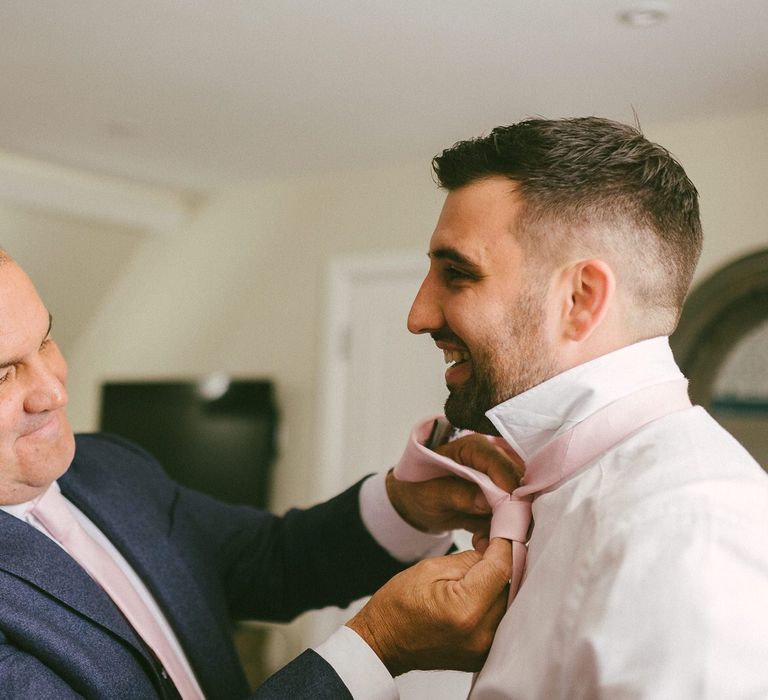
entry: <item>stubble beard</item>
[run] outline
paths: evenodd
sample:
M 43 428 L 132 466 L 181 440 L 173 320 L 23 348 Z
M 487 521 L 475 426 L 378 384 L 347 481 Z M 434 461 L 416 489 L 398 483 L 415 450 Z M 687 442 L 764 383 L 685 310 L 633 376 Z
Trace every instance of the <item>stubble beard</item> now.
M 483 348 L 472 349 L 472 376 L 461 385 L 450 387 L 444 410 L 447 418 L 455 427 L 498 436 L 498 432 L 485 414 L 491 408 L 537 385 L 556 374 L 556 363 L 554 353 L 544 333 L 544 316 L 543 299 L 531 290 L 515 305 L 519 309 L 515 314 L 510 314 L 506 328 L 495 338 L 490 339 Z

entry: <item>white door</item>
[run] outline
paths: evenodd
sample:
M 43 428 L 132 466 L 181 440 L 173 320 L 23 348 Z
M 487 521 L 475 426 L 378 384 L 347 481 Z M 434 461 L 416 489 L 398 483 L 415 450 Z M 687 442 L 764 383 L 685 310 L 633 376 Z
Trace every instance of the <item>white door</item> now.
M 323 403 L 323 466 L 320 488 L 324 496 L 330 496 L 366 474 L 387 469 L 399 459 L 411 428 L 420 418 L 441 413 L 446 394 L 442 354 L 428 336 L 414 336 L 405 328 L 408 310 L 428 267 L 428 260 L 423 252 L 340 259 L 333 262 L 329 269 L 327 329 L 325 348 L 325 381 Z M 402 700 L 463 700 L 469 691 L 470 675 L 450 672 L 405 674 L 398 681 Z M 318 641 L 349 617 L 349 613 L 324 612 L 319 614 L 313 631 Z

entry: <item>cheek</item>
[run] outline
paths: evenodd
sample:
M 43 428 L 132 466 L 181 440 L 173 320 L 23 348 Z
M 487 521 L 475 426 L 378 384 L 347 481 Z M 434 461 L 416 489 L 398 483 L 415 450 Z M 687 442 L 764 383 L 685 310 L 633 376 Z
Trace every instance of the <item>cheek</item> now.
M 26 482 L 35 485 L 42 485 L 56 479 L 64 473 L 69 466 L 74 456 L 74 437 L 67 422 L 62 420 L 57 435 L 41 440 L 27 440 L 23 438 L 12 443 L 0 445 L 1 449 L 7 454 L 11 453 L 21 475 Z
M 441 305 L 446 324 L 456 333 L 461 336 L 465 335 L 471 337 L 477 334 L 482 323 L 482 319 L 487 315 L 487 311 L 484 307 L 481 300 L 469 288 L 459 291 L 455 291 L 444 299 Z
M 13 444 L 20 427 L 21 417 L 23 414 L 23 408 L 20 400 L 14 397 L 4 396 L 0 400 L 0 449 L 5 449 L 6 444 Z
M 504 342 L 507 334 L 509 314 L 505 308 L 497 304 L 479 304 L 471 305 L 467 304 L 460 313 L 455 315 L 455 326 L 451 326 L 465 342 L 491 350 Z

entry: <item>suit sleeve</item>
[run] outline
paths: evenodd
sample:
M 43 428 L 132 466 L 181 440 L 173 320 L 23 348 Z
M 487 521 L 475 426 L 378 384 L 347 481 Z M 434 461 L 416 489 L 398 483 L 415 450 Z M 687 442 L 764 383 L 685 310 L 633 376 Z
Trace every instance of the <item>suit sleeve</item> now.
M 224 619 L 257 619 L 267 621 L 289 621 L 305 611 L 331 605 L 345 607 L 353 601 L 370 594 L 409 564 L 395 558 L 382 547 L 366 528 L 360 513 L 359 496 L 362 480 L 337 496 L 310 508 L 295 508 L 280 516 L 248 506 L 234 506 L 180 485 L 169 478 L 157 461 L 140 448 L 113 436 L 80 436 L 81 461 L 91 480 L 97 479 L 137 500 L 144 512 L 157 515 L 157 521 L 167 520 L 169 538 L 188 561 L 188 566 L 218 616 Z
M 230 614 L 234 619 L 258 619 L 270 621 L 287 621 L 307 610 L 333 605 L 342 607 L 373 592 L 407 564 L 392 557 L 373 537 L 362 522 L 359 506 L 359 483 L 330 500 L 307 509 L 291 509 L 282 517 L 250 508 L 237 508 L 222 504 L 199 493 L 181 488 L 174 511 L 174 530 L 177 535 L 195 541 L 180 546 L 207 550 L 207 558 L 214 561 L 225 590 Z
M 353 700 L 353 697 L 331 666 L 313 650 L 307 650 L 269 678 L 258 688 L 252 698 L 254 700 L 283 700 L 288 697 L 294 700 Z

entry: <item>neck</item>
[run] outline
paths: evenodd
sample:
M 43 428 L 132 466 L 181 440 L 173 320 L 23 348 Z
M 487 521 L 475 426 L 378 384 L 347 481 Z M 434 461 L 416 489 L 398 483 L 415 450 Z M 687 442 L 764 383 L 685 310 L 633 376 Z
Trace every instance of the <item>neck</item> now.
M 16 505 L 33 501 L 47 491 L 51 484 L 49 483 L 39 486 L 22 483 L 9 485 L 4 488 L 0 489 L 0 506 L 11 505 Z
M 606 325 L 597 329 L 586 338 L 578 340 L 564 340 L 559 349 L 558 374 L 566 371 L 633 344 L 638 340 L 626 333 L 617 331 Z

